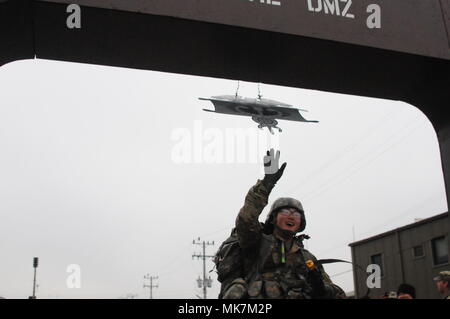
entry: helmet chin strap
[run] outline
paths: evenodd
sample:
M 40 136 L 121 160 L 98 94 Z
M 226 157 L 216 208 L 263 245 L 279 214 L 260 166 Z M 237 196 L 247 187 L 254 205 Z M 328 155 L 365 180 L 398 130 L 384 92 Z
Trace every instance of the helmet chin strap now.
M 280 227 L 275 223 L 274 226 L 277 231 L 277 233 L 282 239 L 287 240 L 291 239 L 292 238 L 296 235 L 297 231 L 292 231 L 283 229 Z

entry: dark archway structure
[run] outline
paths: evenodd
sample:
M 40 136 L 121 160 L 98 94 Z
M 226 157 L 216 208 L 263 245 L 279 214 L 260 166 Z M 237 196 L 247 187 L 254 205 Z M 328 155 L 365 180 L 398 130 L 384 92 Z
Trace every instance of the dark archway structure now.
M 290 10 L 285 11 L 286 21 L 278 19 L 264 27 L 265 20 L 259 14 L 272 16 L 275 7 L 271 1 L 234 0 L 228 2 L 254 9 L 257 15 L 239 14 L 239 8 L 226 8 L 224 0 L 185 1 L 163 0 L 137 0 L 121 1 L 126 8 L 116 7 L 118 0 L 100 1 L 91 0 L 77 1 L 56 0 L 52 1 L 14 0 L 0 0 L 0 65 L 20 59 L 41 58 L 179 73 L 250 81 L 363 96 L 404 101 L 417 107 L 430 119 L 438 135 L 448 203 L 450 195 L 450 116 L 447 111 L 450 103 L 450 2 L 440 0 L 396 0 L 394 6 L 392 0 L 359 0 L 365 7 L 356 7 L 354 13 L 367 15 L 363 9 L 376 2 L 387 12 L 385 20 L 390 30 L 370 30 L 378 33 L 378 37 L 366 30 L 364 24 L 358 23 L 361 33 L 346 25 L 344 16 L 332 17 L 331 11 L 318 17 L 317 12 L 297 11 L 309 29 L 300 33 L 290 32 L 289 21 L 297 21 Z M 92 6 L 82 6 L 82 29 L 69 29 L 66 24 L 67 16 L 67 3 L 92 4 Z M 212 18 L 202 20 L 196 16 L 202 9 L 190 10 L 186 3 L 208 4 Z M 321 0 L 294 1 L 306 8 L 308 3 L 317 5 Z M 331 18 L 341 19 L 336 26 L 326 23 Z M 290 0 L 279 0 L 282 5 L 289 4 Z M 397 26 L 403 33 L 394 34 Z M 169 16 L 171 9 L 176 9 L 173 16 Z M 416 21 L 424 14 L 424 21 Z M 408 14 L 414 21 L 407 21 Z M 352 2 L 344 0 L 340 3 Z

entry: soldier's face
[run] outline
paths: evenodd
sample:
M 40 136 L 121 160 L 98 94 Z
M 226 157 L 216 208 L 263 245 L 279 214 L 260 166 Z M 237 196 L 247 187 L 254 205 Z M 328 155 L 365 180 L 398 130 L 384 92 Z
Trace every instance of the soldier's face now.
M 301 215 L 299 211 L 293 208 L 286 208 L 288 209 L 283 209 L 279 212 L 278 213 L 276 217 L 276 222 L 277 226 L 284 230 L 295 232 L 300 228 L 301 222 Z

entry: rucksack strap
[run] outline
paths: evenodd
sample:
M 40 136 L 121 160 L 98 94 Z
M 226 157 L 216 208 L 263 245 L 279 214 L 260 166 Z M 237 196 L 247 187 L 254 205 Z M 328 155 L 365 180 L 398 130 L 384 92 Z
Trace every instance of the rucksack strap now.
M 261 272 L 264 266 L 264 264 L 271 252 L 272 243 L 272 239 L 267 235 L 263 234 L 261 239 L 258 253 L 256 258 L 256 262 L 253 263 L 254 266 L 252 267 L 250 272 L 246 275 L 246 281 L 248 282 L 251 280 L 257 280 L 260 278 Z

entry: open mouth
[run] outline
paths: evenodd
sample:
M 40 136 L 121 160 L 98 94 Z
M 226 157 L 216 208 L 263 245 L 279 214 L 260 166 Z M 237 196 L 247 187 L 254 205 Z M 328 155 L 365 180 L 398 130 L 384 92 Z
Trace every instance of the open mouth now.
M 296 225 L 292 222 L 286 222 L 286 224 L 288 227 L 292 227 Z

